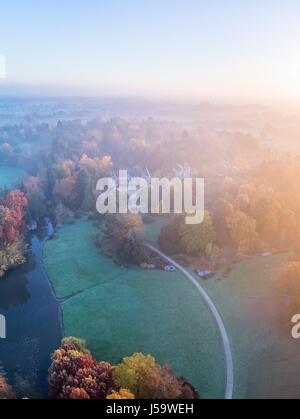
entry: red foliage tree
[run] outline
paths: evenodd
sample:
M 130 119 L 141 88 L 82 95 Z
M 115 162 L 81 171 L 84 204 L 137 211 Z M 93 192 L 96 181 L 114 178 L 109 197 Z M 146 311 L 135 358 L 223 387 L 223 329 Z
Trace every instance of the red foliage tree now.
M 78 345 L 66 340 L 62 342 L 62 347 L 53 353 L 52 360 L 52 364 L 49 370 L 50 397 L 57 399 L 104 399 L 111 393 L 113 385 L 112 376 L 112 368 L 110 364 L 105 362 L 98 363 L 94 361 L 89 353 L 85 353 L 79 350 Z
M 19 241 L 20 234 L 24 232 L 25 228 L 24 217 L 24 209 L 28 204 L 27 200 L 23 193 L 18 190 L 10 192 L 4 199 L 0 199 L 0 246 L 6 246 L 15 243 Z
M 60 197 L 66 204 L 70 204 L 70 202 L 76 181 L 75 177 L 68 177 L 68 178 L 61 179 L 59 183 L 58 182 L 54 189 L 54 194 Z

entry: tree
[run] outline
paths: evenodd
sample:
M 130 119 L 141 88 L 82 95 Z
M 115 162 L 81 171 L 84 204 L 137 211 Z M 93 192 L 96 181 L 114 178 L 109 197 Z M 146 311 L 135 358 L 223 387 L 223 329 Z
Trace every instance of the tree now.
M 155 365 L 155 359 L 149 355 L 145 356 L 144 354 L 140 353 L 134 353 L 131 357 L 127 357 L 123 358 L 122 362 L 114 368 L 113 373 L 113 378 L 114 384 L 117 389 L 124 388 L 128 389 L 139 399 L 139 385 L 140 373 L 151 370 Z
M 38 178 L 33 176 L 29 176 L 24 182 L 24 187 L 26 194 L 30 194 L 31 193 L 39 188 L 39 182 Z
M 210 254 L 215 238 L 215 233 L 210 214 L 206 211 L 204 215 L 204 219 L 201 224 L 193 225 L 187 225 L 185 222 L 185 217 L 181 215 L 172 217 L 170 222 L 162 228 L 159 238 L 159 244 L 163 251 L 170 254 L 183 253 L 190 255 L 197 255 L 203 253 Z
M 119 391 L 119 392 L 113 390 L 111 394 L 107 396 L 107 399 L 135 399 L 134 395 L 128 390 L 126 389 L 121 388 Z
M 249 212 L 250 205 L 250 201 L 249 196 L 245 193 L 243 193 L 239 195 L 237 201 L 238 201 L 239 209 L 244 212 L 247 213 Z
M 52 196 L 57 179 L 57 176 L 55 171 L 52 166 L 47 168 L 46 177 L 45 194 L 47 198 L 47 199 L 52 197 Z
M 179 383 L 177 379 L 173 373 L 172 373 L 170 365 L 166 365 L 163 369 L 160 365 L 155 365 L 155 367 L 151 369 L 142 367 L 140 372 L 139 391 L 139 398 L 144 399 L 176 399 L 180 397 L 181 391 Z
M 17 190 L 10 192 L 4 199 L 0 199 L 0 247 L 1 247 L 18 242 L 21 233 L 25 230 L 24 215 L 24 209 L 28 204 L 27 200 L 24 195 L 24 193 Z
M 10 267 L 25 263 L 24 251 L 26 247 L 22 240 L 22 234 L 25 230 L 24 215 L 24 209 L 28 204 L 27 200 L 22 192 L 15 190 L 0 200 L 0 276 L 1 278 Z
M 225 218 L 225 224 L 228 234 L 229 243 L 234 247 L 242 251 L 251 251 L 255 250 L 255 244 L 258 238 L 256 231 L 256 221 L 252 218 L 248 216 L 244 213 L 238 210 L 234 210 L 231 215 Z
M 14 388 L 17 398 L 20 399 L 28 398 L 29 399 L 42 399 L 43 397 L 40 386 L 39 385 L 38 378 L 35 376 L 30 375 L 25 377 L 18 374 L 16 374 L 15 377 L 14 384 Z
M 73 193 L 76 181 L 74 177 L 68 177 L 59 181 L 56 185 L 54 189 L 53 193 L 59 197 L 65 205 L 71 208 L 73 203 Z
M 108 176 L 113 166 L 113 164 L 110 156 L 105 156 L 100 160 L 97 158 L 93 158 L 95 159 L 90 158 L 85 154 L 83 154 L 79 162 L 79 166 L 81 170 L 85 169 L 90 176 L 92 180 L 96 182 L 100 177 Z
M 262 239 L 266 242 L 274 244 L 275 240 L 278 238 L 280 222 L 281 205 L 279 201 L 273 197 L 265 194 L 256 201 L 253 211 L 253 216 L 257 221 L 257 231 Z
M 181 393 L 179 382 L 172 372 L 170 366 L 166 365 L 164 369 L 154 361 L 156 360 L 150 355 L 145 356 L 141 353 L 135 353 L 133 356 L 125 358 L 123 360 L 119 365 L 114 368 L 113 374 L 113 378 L 116 388 L 127 388 L 139 399 L 175 399 L 179 397 Z
M 181 225 L 183 221 L 181 215 L 175 215 L 177 216 L 172 216 L 171 220 L 163 227 L 160 233 L 158 241 L 160 248 L 166 253 L 172 255 L 180 252 L 181 248 L 179 238 L 179 230 Z
M 195 388 L 189 383 L 185 377 L 179 377 L 178 380 L 178 382 L 180 386 L 181 396 L 180 394 L 180 399 L 186 400 L 189 399 L 199 399 L 199 395 Z
M 26 262 L 26 259 L 24 255 L 25 251 L 27 247 L 22 240 L 21 242 L 12 244 L 10 244 L 1 249 L 0 247 L 0 278 L 4 276 L 5 272 L 10 268 L 19 265 L 21 265 Z
M 149 251 L 145 246 L 142 241 L 137 235 L 133 233 L 126 236 L 119 240 L 116 251 L 117 257 L 123 262 L 134 264 L 140 264 L 145 262 L 147 263 L 149 259 Z
M 209 213 L 205 211 L 204 219 L 201 224 L 193 225 L 188 225 L 182 222 L 179 229 L 179 235 L 180 247 L 182 252 L 191 255 L 197 255 L 200 253 L 205 253 L 209 254 L 212 248 L 212 246 L 215 240 L 215 232 L 212 223 L 211 217 Z
M 16 395 L 14 391 L 11 386 L 7 383 L 4 377 L 0 375 L 0 399 L 16 399 Z
M 50 389 L 50 397 L 57 399 L 105 399 L 112 390 L 112 368 L 110 364 L 105 362 L 98 363 L 94 361 L 85 346 L 85 342 L 74 338 L 63 339 L 61 348 L 55 351 L 52 357 L 52 363 L 50 367 L 48 380 Z
M 87 171 L 85 170 L 80 170 L 76 178 L 76 180 L 73 193 L 73 198 L 72 200 L 74 209 L 78 209 L 82 207 L 83 202 L 86 196 L 89 189 L 90 183 L 89 177 Z
M 45 197 L 43 191 L 41 189 L 33 190 L 33 191 L 27 195 L 28 205 L 28 212 L 31 219 L 38 220 L 44 217 L 46 217 L 47 213 L 47 208 L 45 204 Z
M 91 354 L 89 350 L 89 349 L 86 348 L 86 341 L 83 339 L 78 338 L 70 336 L 62 339 L 62 346 L 71 347 L 75 349 L 75 350 L 84 354 L 88 354 L 89 355 Z
M 118 240 L 128 236 L 129 233 L 136 233 L 140 231 L 142 226 L 142 221 L 140 216 L 136 214 L 128 213 L 127 214 L 107 215 L 106 220 L 107 226 L 106 231 L 112 234 L 116 240 Z
M 228 246 L 240 251 L 253 253 L 260 245 L 260 241 L 256 229 L 256 220 L 243 212 L 235 208 L 234 205 L 223 200 L 220 200 L 217 205 L 214 217 L 214 223 L 216 227 L 217 236 L 217 242 L 220 247 Z

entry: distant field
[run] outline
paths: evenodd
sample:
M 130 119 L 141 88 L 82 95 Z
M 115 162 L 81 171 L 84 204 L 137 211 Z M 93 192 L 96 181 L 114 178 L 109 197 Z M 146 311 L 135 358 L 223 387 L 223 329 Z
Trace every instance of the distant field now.
M 0 188 L 2 188 L 6 187 L 10 189 L 14 187 L 17 180 L 20 177 L 24 174 L 23 170 L 19 168 L 7 166 L 0 166 Z
M 111 260 L 99 257 L 90 237 L 95 231 L 89 221 L 81 220 L 74 225 L 59 229 L 58 238 L 47 243 L 44 250 L 44 264 L 58 296 L 63 297 L 79 290 L 83 292 L 67 300 L 63 305 L 64 322 L 66 335 L 74 335 L 85 339 L 97 359 L 105 359 L 114 364 L 136 351 L 153 354 L 160 363 L 170 362 L 177 374 L 186 376 L 196 387 L 203 397 L 223 397 L 225 388 L 225 366 L 223 348 L 219 333 L 209 311 L 191 284 L 179 272 L 145 271 L 135 268 L 123 270 L 115 266 Z M 231 345 L 234 369 L 234 398 L 287 397 L 300 394 L 300 379 L 299 375 L 300 355 L 299 344 L 290 338 L 288 330 L 284 330 L 280 322 L 280 309 L 284 303 L 274 292 L 272 278 L 276 269 L 284 263 L 287 257 L 281 254 L 268 257 L 260 257 L 242 262 L 235 268 L 229 278 L 217 281 L 218 276 L 207 281 L 199 280 L 213 300 L 223 319 Z M 153 241 L 157 234 L 155 226 L 145 228 Z

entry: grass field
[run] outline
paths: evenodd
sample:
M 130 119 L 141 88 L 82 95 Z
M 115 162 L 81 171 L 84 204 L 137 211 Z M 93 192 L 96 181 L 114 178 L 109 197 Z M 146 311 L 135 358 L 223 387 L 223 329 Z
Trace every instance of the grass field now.
M 274 279 L 277 270 L 287 259 L 287 255 L 280 254 L 268 257 L 261 257 L 243 261 L 236 266 L 229 278 L 218 281 L 213 279 L 208 281 L 201 280 L 201 284 L 212 298 L 224 321 L 231 345 L 232 350 L 235 382 L 234 389 L 234 398 L 281 398 L 300 397 L 300 351 L 299 342 L 292 339 L 289 325 L 284 325 L 281 319 L 283 310 L 286 303 L 275 290 Z
M 180 272 L 170 273 L 159 271 L 147 271 L 134 268 L 122 270 L 113 264 L 112 260 L 99 256 L 90 237 L 95 231 L 90 222 L 85 220 L 80 220 L 75 225 L 62 227 L 59 231 L 56 239 L 47 242 L 44 249 L 44 262 L 46 270 L 59 298 L 80 290 L 84 291 L 63 303 L 63 315 L 66 335 L 72 335 L 86 339 L 89 348 L 98 360 L 105 360 L 114 364 L 119 362 L 122 357 L 138 352 L 151 353 L 161 364 L 170 363 L 177 375 L 183 375 L 193 383 L 203 397 L 223 397 L 225 390 L 225 365 L 222 344 L 217 327 L 209 311 L 199 295 L 194 292 L 194 288 Z
M 202 397 L 223 397 L 225 388 L 225 366 L 223 348 L 218 329 L 206 306 L 189 281 L 180 272 L 145 271 L 135 268 L 123 270 L 114 265 L 112 260 L 99 257 L 90 236 L 96 232 L 89 221 L 81 220 L 74 225 L 61 228 L 56 239 L 47 243 L 44 250 L 44 264 L 58 296 L 63 297 L 80 290 L 84 291 L 63 303 L 65 334 L 85 338 L 89 347 L 98 360 L 107 360 L 114 364 L 136 351 L 153 354 L 160 363 L 170 362 L 176 374 L 185 376 L 195 385 Z M 284 397 L 300 396 L 300 379 L 299 375 L 300 353 L 297 342 L 291 339 L 289 330 L 284 329 L 279 319 L 283 301 L 274 291 L 273 273 L 286 261 L 286 255 L 275 255 L 268 257 L 260 257 L 239 263 L 228 278 L 218 281 L 218 275 L 207 281 L 199 280 L 214 302 L 222 317 L 229 337 L 233 356 L 234 376 L 234 398 Z M 156 228 L 146 226 L 146 235 L 155 240 Z
M 90 238 L 99 231 L 87 220 L 80 220 L 74 225 L 67 225 L 61 228 L 54 240 L 50 240 L 45 244 L 43 261 L 49 277 L 51 280 L 55 289 L 57 297 L 62 298 L 98 285 L 106 281 L 108 281 L 123 273 L 113 262 L 112 259 L 99 257 L 99 252 Z
M 15 183 L 19 177 L 20 177 L 25 173 L 22 169 L 14 167 L 6 166 L 0 166 L 0 188 L 4 188 L 5 187 L 10 189 L 14 187 Z
M 157 243 L 158 239 L 161 229 L 166 223 L 167 222 L 165 218 L 158 216 L 154 216 L 154 223 L 150 224 L 143 224 L 143 234 L 148 243 L 155 244 Z

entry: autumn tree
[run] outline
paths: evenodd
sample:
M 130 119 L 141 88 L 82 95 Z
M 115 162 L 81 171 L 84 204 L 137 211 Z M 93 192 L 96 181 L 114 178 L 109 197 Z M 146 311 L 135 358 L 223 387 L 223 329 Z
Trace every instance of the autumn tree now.
M 101 159 L 95 158 L 90 158 L 85 154 L 83 154 L 79 162 L 79 167 L 81 170 L 85 170 L 90 175 L 91 179 L 95 182 L 101 177 L 109 175 L 112 168 L 113 168 L 113 164 L 110 156 L 105 156 Z
M 202 223 L 194 225 L 189 225 L 184 222 L 181 223 L 179 230 L 179 237 L 180 247 L 181 251 L 187 254 L 192 255 L 197 255 L 203 253 L 210 254 L 216 237 L 211 217 L 209 212 L 205 211 L 204 218 Z
M 135 399 L 134 395 L 128 390 L 122 388 L 118 391 L 113 390 L 111 394 L 107 396 L 107 399 Z
M 157 364 L 156 364 L 154 368 L 145 368 L 141 367 L 140 373 L 139 388 L 139 398 L 144 399 L 177 399 L 181 394 L 180 386 L 178 381 L 171 369 L 170 365 L 166 365 L 164 368 Z
M 185 377 L 179 377 L 178 380 L 179 385 L 181 394 L 180 395 L 180 399 L 186 400 L 189 399 L 199 399 L 199 395 L 197 391 Z
M 89 173 L 85 169 L 81 169 L 77 175 L 76 180 L 73 191 L 72 201 L 72 205 L 75 210 L 81 209 L 87 211 L 85 210 L 90 210 L 94 209 L 95 205 L 96 199 L 93 194 L 93 190 L 92 183 Z
M 13 389 L 6 381 L 4 377 L 0 375 L 0 399 L 16 399 L 16 395 Z
M 264 195 L 257 200 L 254 207 L 253 212 L 253 216 L 256 220 L 257 224 L 257 230 L 261 238 L 266 242 L 270 243 L 274 243 L 278 238 L 280 223 L 279 225 L 282 207 L 279 201 L 275 198 L 269 195 Z
M 204 218 L 202 223 L 194 225 L 187 225 L 185 222 L 185 217 L 182 215 L 173 216 L 168 224 L 163 227 L 159 239 L 159 245 L 165 252 L 170 254 L 183 253 L 190 255 L 198 255 L 202 253 L 206 254 L 210 254 L 215 240 L 215 233 L 210 214 L 206 211 L 204 215 Z
M 22 235 L 25 231 L 24 214 L 25 216 L 24 209 L 28 204 L 27 200 L 22 192 L 17 190 L 10 193 L 5 197 L 0 200 L 0 277 L 2 277 L 9 268 L 17 265 L 22 264 L 26 261 L 24 254 L 26 247 L 22 239 Z
M 183 222 L 183 217 L 179 215 L 171 217 L 170 221 L 162 227 L 158 240 L 159 246 L 165 253 L 172 255 L 181 252 L 181 244 L 179 240 L 179 234 L 180 228 Z
M 72 208 L 73 201 L 73 197 L 74 189 L 76 181 L 75 177 L 68 177 L 59 181 L 56 185 L 53 191 L 54 195 L 58 196 L 65 205 L 71 208 Z
M 118 214 L 114 215 L 110 214 L 106 216 L 106 231 L 113 235 L 117 240 L 121 239 L 127 236 L 131 233 L 137 233 L 141 231 L 142 225 L 142 221 L 140 216 L 136 214 L 128 213 L 126 214 Z
M 27 247 L 25 243 L 22 241 L 16 243 L 10 244 L 2 248 L 0 248 L 0 278 L 4 276 L 5 272 L 10 268 L 14 267 L 15 266 L 24 264 L 26 262 L 26 258 L 24 255 Z
M 105 235 L 109 238 L 110 246 L 115 252 L 119 261 L 126 263 L 139 264 L 143 262 L 147 262 L 149 258 L 149 253 L 143 242 L 142 238 L 140 234 L 142 230 L 142 220 L 140 216 L 136 214 L 128 213 L 126 214 L 109 214 L 105 215 Z
M 124 358 L 122 362 L 113 369 L 113 377 L 115 388 L 127 388 L 134 394 L 137 399 L 175 399 L 179 397 L 181 393 L 179 384 L 177 379 L 173 374 L 169 366 L 163 368 L 157 364 L 152 356 L 148 355 L 146 356 L 141 353 L 135 353 L 133 356 Z
M 49 370 L 49 374 L 48 378 L 51 397 L 57 399 L 105 399 L 112 390 L 112 368 L 110 364 L 105 362 L 97 363 L 91 356 L 85 345 L 84 341 L 73 338 L 68 338 L 63 340 L 60 348 L 53 353 L 52 358 L 52 363 Z
M 259 238 L 256 229 L 256 220 L 238 209 L 231 203 L 221 199 L 217 204 L 214 216 L 214 223 L 216 230 L 217 243 L 220 247 L 224 246 L 228 246 L 239 251 L 252 253 L 259 248 L 260 244 Z
M 256 224 L 255 219 L 251 218 L 241 211 L 235 209 L 229 216 L 225 217 L 225 227 L 228 233 L 228 241 L 231 245 L 239 250 L 249 252 L 255 250 L 255 244 L 257 239 Z
M 144 244 L 140 237 L 134 233 L 132 233 L 120 239 L 116 247 L 116 252 L 118 259 L 122 262 L 134 264 L 140 264 L 145 262 L 147 263 L 149 259 L 149 253 L 148 249 Z

